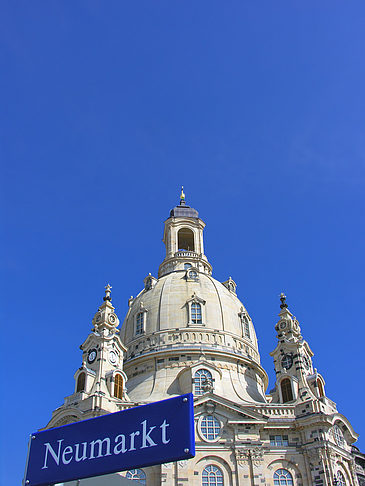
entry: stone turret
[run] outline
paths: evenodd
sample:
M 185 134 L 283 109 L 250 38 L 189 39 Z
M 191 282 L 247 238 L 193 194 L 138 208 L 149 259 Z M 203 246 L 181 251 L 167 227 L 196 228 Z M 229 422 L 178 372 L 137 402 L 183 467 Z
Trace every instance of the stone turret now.
M 283 292 L 280 296 L 281 303 L 280 308 L 279 319 L 275 326 L 277 334 L 278 343 L 275 349 L 270 355 L 274 358 L 274 362 L 276 375 L 276 383 L 274 393 L 273 391 L 274 400 L 282 403 L 295 402 L 302 402 L 309 398 L 314 399 L 325 398 L 324 384 L 325 383 L 323 378 L 313 366 L 312 359 L 313 353 L 308 344 L 302 337 L 299 323 L 295 316 L 289 311 L 286 301 L 286 297 Z
M 64 404 L 53 412 L 52 418 L 47 427 L 53 427 L 107 413 L 118 411 L 130 406 L 130 402 L 126 392 L 126 385 L 127 377 L 123 370 L 123 361 L 126 348 L 121 341 L 118 328 L 119 320 L 111 301 L 111 287 L 109 283 L 105 288 L 105 295 L 102 303 L 92 320 L 93 327 L 91 332 L 80 347 L 83 352 L 81 367 L 77 370 L 74 376 L 75 382 L 75 390 L 73 394 L 65 398 Z

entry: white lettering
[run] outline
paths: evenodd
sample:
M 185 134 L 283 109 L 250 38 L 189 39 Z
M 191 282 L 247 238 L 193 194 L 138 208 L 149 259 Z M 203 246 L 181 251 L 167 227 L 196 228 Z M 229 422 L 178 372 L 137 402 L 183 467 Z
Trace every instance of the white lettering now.
M 90 451 L 90 455 L 89 459 L 91 459 L 95 458 L 94 454 L 94 450 L 96 443 L 99 447 L 99 449 L 97 457 L 103 457 L 102 450 L 102 448 L 105 441 L 106 445 L 106 448 L 107 452 L 103 456 L 107 456 L 111 455 L 110 448 L 110 440 L 108 437 L 102 440 L 98 439 L 91 442 L 90 443 L 90 447 L 91 447 Z
M 76 462 L 80 462 L 82 460 L 86 460 L 87 456 L 86 455 L 87 442 L 84 442 L 82 443 L 83 447 L 83 454 L 81 458 L 79 456 L 79 450 L 80 444 L 76 444 L 75 447 L 76 447 L 75 458 Z
M 59 445 L 58 448 L 58 453 L 56 454 L 51 445 L 49 444 L 51 443 L 45 443 L 46 449 L 44 463 L 42 469 L 48 468 L 47 464 L 48 450 L 50 453 L 57 465 L 59 465 L 61 448 L 61 445 L 64 439 L 59 439 L 61 440 L 58 440 Z
M 114 454 L 116 454 L 125 453 L 127 450 L 125 446 L 125 435 L 121 434 L 115 438 L 115 442 L 118 442 L 114 448 Z M 118 440 L 119 440 L 120 440 L 119 443 Z M 119 448 L 120 446 L 120 450 Z
M 72 460 L 73 448 L 71 446 L 67 446 L 63 451 L 62 456 L 62 462 L 65 464 L 69 464 Z M 67 460 L 66 455 L 70 454 L 71 454 L 71 456 L 69 460 L 68 458 Z
M 142 440 L 142 444 L 141 448 L 145 448 L 154 446 L 158 445 L 149 437 L 149 435 L 155 427 L 155 426 L 150 427 L 149 431 L 150 432 L 146 433 L 147 425 L 147 420 L 144 420 L 141 424 L 143 428 L 142 433 L 143 433 Z M 148 442 L 149 445 L 147 445 L 147 440 Z
M 134 432 L 133 431 L 130 435 L 130 446 L 129 451 L 136 450 L 136 448 L 134 446 L 134 440 L 135 436 L 141 435 L 140 434 L 140 432 L 138 431 Z
M 166 444 L 171 441 L 170 440 L 169 438 L 167 441 L 166 436 L 166 428 L 169 427 L 169 424 L 166 423 L 166 418 L 163 423 L 162 423 L 160 427 L 162 431 L 161 433 L 162 437 L 162 443 L 164 444 Z

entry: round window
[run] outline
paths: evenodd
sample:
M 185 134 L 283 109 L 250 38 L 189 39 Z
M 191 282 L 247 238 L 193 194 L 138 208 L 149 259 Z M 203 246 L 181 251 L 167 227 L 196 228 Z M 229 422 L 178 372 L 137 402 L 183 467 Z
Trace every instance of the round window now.
M 200 430 L 201 434 L 205 439 L 209 441 L 213 441 L 218 438 L 221 428 L 220 423 L 218 419 L 212 415 L 205 415 L 202 419 L 200 425 Z

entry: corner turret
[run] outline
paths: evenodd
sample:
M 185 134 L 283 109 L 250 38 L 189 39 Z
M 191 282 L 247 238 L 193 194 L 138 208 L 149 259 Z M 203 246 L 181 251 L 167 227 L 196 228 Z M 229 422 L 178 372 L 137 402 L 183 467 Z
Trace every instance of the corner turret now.
M 51 420 L 46 428 L 58 426 L 112 412 L 118 411 L 131 406 L 126 390 L 127 377 L 123 370 L 123 361 L 126 349 L 120 338 L 118 329 L 119 321 L 111 301 L 111 287 L 109 283 L 105 288 L 105 295 L 102 303 L 92 320 L 93 327 L 91 332 L 80 347 L 83 352 L 81 367 L 77 370 L 74 376 L 75 382 L 75 390 L 73 394 L 65 398 L 64 404 L 53 412 Z
M 318 399 L 330 406 L 335 411 L 335 404 L 331 401 L 325 398 L 324 383 L 324 379 L 313 366 L 312 359 L 313 353 L 308 344 L 302 337 L 299 323 L 295 316 L 291 313 L 286 302 L 286 297 L 284 293 L 281 293 L 280 298 L 281 303 L 280 308 L 279 319 L 275 326 L 277 334 L 278 343 L 275 349 L 270 354 L 274 359 L 275 370 L 276 374 L 276 382 L 274 390 L 272 390 L 273 402 L 278 402 L 282 403 L 295 402 L 301 403 L 309 399 L 314 400 Z

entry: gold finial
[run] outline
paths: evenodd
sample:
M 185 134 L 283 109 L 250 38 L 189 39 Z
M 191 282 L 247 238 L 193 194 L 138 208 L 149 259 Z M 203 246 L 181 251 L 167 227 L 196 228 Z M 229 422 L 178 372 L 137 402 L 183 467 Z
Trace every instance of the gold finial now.
M 181 188 L 180 203 L 180 204 L 184 204 L 185 202 L 185 195 L 183 191 L 183 185 Z

